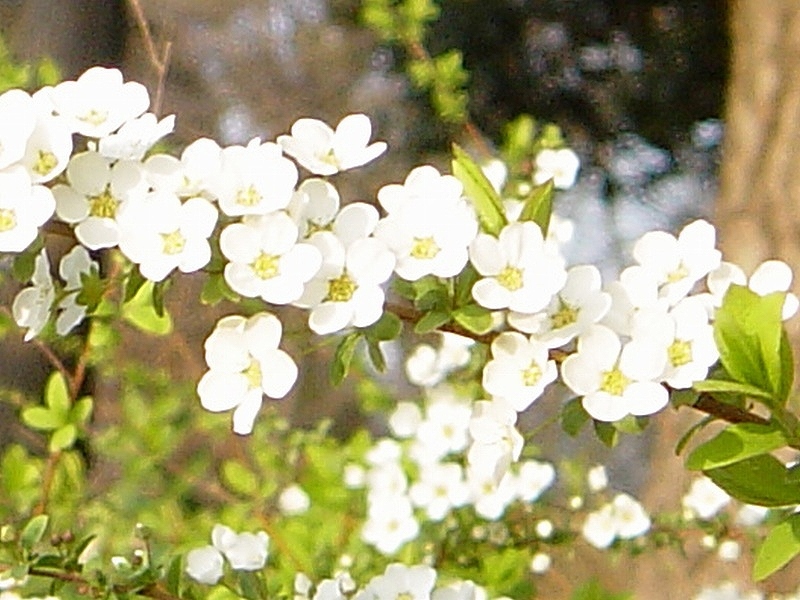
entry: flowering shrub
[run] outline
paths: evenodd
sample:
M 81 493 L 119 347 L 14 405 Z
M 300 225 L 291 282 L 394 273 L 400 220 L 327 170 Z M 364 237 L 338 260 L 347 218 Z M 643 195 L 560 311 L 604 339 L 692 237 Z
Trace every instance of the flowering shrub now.
M 175 121 L 148 113 L 149 93 L 116 70 L 94 67 L 78 78 L 30 94 L 15 89 L 0 95 L 0 245 L 7 269 L 25 285 L 4 312 L 53 363 L 41 402 L 4 390 L 25 425 L 48 441 L 40 456 L 18 443 L 4 446 L 0 472 L 0 599 L 50 593 L 59 597 L 268 598 L 354 599 L 531 597 L 560 544 L 638 550 L 681 542 L 684 531 L 698 530 L 724 561 L 737 560 L 747 527 L 766 534 L 755 556 L 753 577 L 765 579 L 799 553 L 797 468 L 774 452 L 800 448 L 797 418 L 789 408 L 795 362 L 781 322 L 798 310 L 787 265 L 770 260 L 747 279 L 738 267 L 722 262 L 711 223 L 695 220 L 678 233 L 648 232 L 633 247 L 634 264 L 605 284 L 595 265 L 567 265 L 554 232 L 553 196 L 575 182 L 579 159 L 561 143 L 538 139 L 526 187 L 498 160 L 482 166 L 456 145 L 450 175 L 426 164 L 378 190 L 374 203 L 341 201 L 334 176 L 370 164 L 386 151 L 365 115 L 348 115 L 334 128 L 316 119 L 299 119 L 285 136 L 225 148 L 203 137 L 175 156 L 157 149 Z M 540 454 L 519 419 L 546 393 L 566 396 L 558 416 L 565 433 L 575 436 L 588 422 L 609 446 L 669 405 L 693 407 L 709 416 L 688 434 L 714 420 L 722 427 L 687 454 L 686 467 L 703 473 L 686 494 L 679 517 L 651 515 L 631 494 L 611 490 L 605 469 L 594 466 L 566 503 L 553 489 L 560 472 Z M 362 430 L 339 442 L 325 429 L 293 431 L 264 400 L 287 396 L 303 368 L 282 346 L 284 306 L 303 310 L 307 336 L 336 344 L 329 375 L 335 384 L 357 370 L 360 403 L 387 417 L 391 435 L 377 440 Z M 115 325 L 122 320 L 154 335 L 169 333 L 168 283 L 193 272 L 204 281 L 200 302 L 226 309 L 204 342 L 206 371 L 188 392 L 169 376 L 131 366 L 113 368 Z M 404 330 L 440 339 L 413 349 L 406 364 L 409 381 L 422 388 L 423 403 L 389 396 L 368 374 L 387 369 L 386 349 Z M 86 369 L 121 377 L 119 425 L 95 432 Z M 177 468 L 173 451 L 198 430 L 206 441 L 231 437 L 225 416 L 200 415 L 197 404 L 214 413 L 231 411 L 236 451 L 211 461 L 201 441 Z M 98 498 L 86 476 L 95 458 L 121 464 L 124 493 Z M 130 553 L 116 548 L 121 516 L 135 514 L 137 545 Z M 740 511 L 734 525 L 714 518 L 734 498 Z M 66 253 L 54 248 L 57 237 L 72 242 Z M 591 582 L 572 596 L 593 598 Z M 50 271 L 59 252 L 58 279 Z

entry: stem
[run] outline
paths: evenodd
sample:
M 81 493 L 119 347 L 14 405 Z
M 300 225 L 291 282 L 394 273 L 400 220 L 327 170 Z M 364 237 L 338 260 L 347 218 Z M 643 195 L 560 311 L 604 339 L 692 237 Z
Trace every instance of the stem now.
M 143 10 L 140 4 L 139 0 L 128 0 L 128 3 L 134 15 L 134 17 L 141 32 L 150 63 L 156 72 L 158 78 L 153 103 L 153 113 L 157 115 L 160 113 L 166 77 L 168 69 L 171 53 L 172 41 L 165 42 L 161 53 L 158 52 Z

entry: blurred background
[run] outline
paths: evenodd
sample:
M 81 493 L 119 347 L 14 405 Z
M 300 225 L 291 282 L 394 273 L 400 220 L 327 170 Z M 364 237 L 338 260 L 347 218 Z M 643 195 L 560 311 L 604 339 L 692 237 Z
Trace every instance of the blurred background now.
M 576 187 L 557 196 L 555 212 L 573 221 L 576 229 L 566 249 L 570 263 L 596 262 L 609 277 L 630 261 L 628 251 L 635 238 L 654 227 L 675 231 L 694 217 L 714 218 L 726 257 L 751 270 L 764 259 L 778 257 L 799 265 L 800 145 L 795 143 L 800 114 L 800 11 L 795 1 L 713 0 L 440 0 L 441 13 L 426 43 L 432 56 L 453 48 L 461 49 L 468 72 L 469 114 L 488 147 L 499 144 L 505 123 L 524 113 L 561 126 L 568 145 L 579 153 L 583 165 Z M 412 167 L 427 162 L 447 169 L 450 141 L 469 142 L 461 128 L 438 121 L 426 94 L 414 90 L 405 73 L 407 57 L 403 49 L 383 43 L 362 22 L 359 0 L 141 0 L 140 5 L 159 50 L 171 43 L 161 114 L 177 114 L 176 147 L 206 135 L 224 144 L 244 143 L 257 136 L 267 140 L 287 131 L 296 118 L 309 115 L 335 123 L 348 112 L 365 112 L 373 119 L 375 138 L 388 141 L 391 151 L 375 166 L 338 180 L 345 201 L 372 200 L 381 184 L 402 181 Z M 148 57 L 133 5 L 125 0 L 0 0 L 0 31 L 17 59 L 28 61 L 50 56 L 68 79 L 93 65 L 116 66 L 154 92 L 159 78 Z M 672 447 L 687 418 L 670 412 L 643 438 L 618 448 L 610 459 L 614 485 L 641 494 L 648 509 L 675 507 L 683 491 L 681 459 L 673 459 Z M 133 352 L 147 357 L 158 351 L 163 363 L 191 381 L 204 371 L 201 347 L 215 317 L 195 319 L 196 284 L 188 282 L 171 290 L 167 305 L 178 313 L 180 337 L 171 336 L 166 353 L 162 342 L 137 339 Z M 687 573 L 686 563 L 655 555 L 649 568 L 618 577 L 648 598 L 683 598 L 702 579 L 747 572 L 746 567 L 695 563 Z M 347 389 L 330 392 L 323 369 L 303 368 L 307 376 L 287 408 L 296 423 L 310 423 L 322 413 L 332 415 L 344 429 L 353 415 Z M 607 458 L 599 444 L 585 440 L 555 450 L 586 454 L 592 461 Z M 13 350 L 30 370 L 30 349 Z M 395 373 L 390 385 L 402 388 L 402 375 Z M 7 366 L 3 378 L 20 372 Z M 587 558 L 586 569 L 602 568 Z

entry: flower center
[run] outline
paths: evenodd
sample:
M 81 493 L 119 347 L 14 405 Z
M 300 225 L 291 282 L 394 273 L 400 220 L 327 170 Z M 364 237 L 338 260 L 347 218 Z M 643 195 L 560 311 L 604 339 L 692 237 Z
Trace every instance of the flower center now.
M 317 232 L 330 231 L 332 230 L 332 223 L 319 223 L 309 219 L 306 222 L 306 228 L 305 239 L 310 237 Z
M 180 232 L 180 230 L 176 230 L 167 234 L 161 234 L 162 240 L 163 241 L 162 252 L 167 255 L 173 255 L 181 253 L 185 247 L 186 240 Z
M 692 345 L 691 341 L 675 340 L 669 347 L 667 351 L 670 362 L 675 367 L 680 367 L 693 361 L 692 352 Z
M 529 367 L 521 372 L 523 382 L 525 386 L 533 386 L 537 384 L 540 379 L 542 375 L 542 371 L 538 364 L 534 361 L 532 361 Z
M 414 596 L 411 593 L 407 592 L 402 592 L 397 595 L 395 600 L 414 600 Z
M 8 231 L 12 229 L 16 226 L 16 217 L 14 209 L 0 209 L 0 232 L 4 232 Z
M 113 196 L 110 189 L 110 185 L 106 185 L 105 189 L 98 195 L 88 197 L 89 206 L 89 215 L 94 217 L 107 218 L 114 218 L 120 201 Z
M 500 285 L 511 291 L 519 290 L 523 284 L 523 271 L 519 268 L 508 265 L 497 275 L 496 279 Z
M 557 312 L 550 316 L 552 327 L 554 329 L 559 329 L 576 323 L 579 315 L 579 308 L 571 306 L 560 299 L 560 307 Z
M 328 294 L 326 300 L 337 302 L 346 302 L 350 300 L 357 288 L 357 284 L 351 280 L 347 274 L 343 273 L 340 277 L 328 280 Z
M 252 184 L 245 189 L 240 189 L 237 193 L 235 202 L 240 205 L 250 207 L 257 205 L 262 201 L 262 197 Z
M 436 244 L 433 238 L 434 237 L 420 238 L 415 237 L 413 245 L 410 252 L 411 256 L 418 259 L 432 259 L 439 253 L 440 249 Z
M 600 390 L 616 396 L 621 396 L 631 382 L 616 366 L 613 370 L 603 372 L 601 381 Z
M 39 175 L 43 176 L 52 171 L 57 166 L 58 162 L 56 155 L 51 152 L 43 150 L 39 150 L 37 159 L 32 168 L 33 171 Z
M 667 283 L 675 283 L 684 279 L 689 275 L 689 270 L 682 261 L 675 270 L 667 274 Z
M 248 382 L 250 388 L 261 388 L 262 382 L 262 372 L 260 364 L 257 360 L 251 359 L 250 363 L 243 373 Z
M 88 123 L 92 125 L 97 126 L 103 123 L 107 120 L 108 116 L 108 111 L 99 111 L 95 109 L 91 109 L 86 113 L 82 116 L 78 117 L 78 120 Z
M 261 279 L 264 280 L 271 279 L 279 274 L 279 264 L 280 256 L 267 254 L 262 251 L 250 265 L 255 274 Z
M 321 162 L 336 167 L 338 170 L 340 165 L 338 158 L 336 156 L 333 147 L 324 154 L 318 156 Z

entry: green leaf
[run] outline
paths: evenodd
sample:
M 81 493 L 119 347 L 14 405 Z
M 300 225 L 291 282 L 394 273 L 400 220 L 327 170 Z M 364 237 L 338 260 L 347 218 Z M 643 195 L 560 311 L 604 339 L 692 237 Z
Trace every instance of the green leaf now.
M 402 330 L 402 321 L 394 313 L 388 312 L 384 312 L 380 319 L 374 324 L 365 330 L 365 334 L 371 339 L 379 341 L 389 341 L 398 337 Z
M 470 199 L 475 209 L 483 231 L 497 237 L 507 223 L 501 199 L 481 169 L 459 145 L 453 143 L 453 152 L 452 171 L 454 176 L 462 183 L 466 197 Z
M 51 437 L 49 445 L 49 450 L 51 453 L 61 451 L 70 448 L 74 443 L 77 438 L 77 430 L 74 424 L 69 423 L 54 431 Z
M 243 496 L 252 496 L 257 492 L 258 486 L 258 480 L 255 474 L 241 463 L 234 460 L 226 460 L 222 465 L 222 480 L 227 487 L 232 491 Z
M 547 237 L 552 210 L 552 201 L 555 187 L 552 178 L 544 183 L 534 188 L 525 200 L 519 221 L 532 221 L 539 225 L 543 236 Z
M 213 306 L 224 300 L 229 300 L 237 302 L 241 299 L 236 293 L 232 291 L 225 281 L 222 273 L 212 273 L 208 275 L 201 291 L 200 299 L 203 304 Z
M 132 268 L 125 282 L 125 286 L 123 298 L 123 302 L 128 302 L 135 297 L 138 291 L 147 280 L 141 273 L 138 268 Z
M 785 382 L 790 376 L 783 373 L 785 361 L 782 357 L 781 347 L 783 338 L 781 314 L 785 293 L 776 293 L 761 297 L 744 286 L 731 285 L 725 296 L 722 307 L 717 310 L 714 326 L 714 337 L 720 353 L 720 359 L 727 372 L 738 382 L 749 384 L 770 394 L 773 401 L 782 405 L 786 399 L 782 395 L 786 386 Z
M 628 593 L 613 593 L 606 590 L 596 579 L 593 579 L 575 590 L 569 600 L 629 600 L 633 598 L 632 594 Z
M 391 283 L 391 287 L 394 292 L 401 297 L 413 301 L 416 299 L 417 295 L 414 283 L 398 278 L 394 278 Z
M 22 283 L 30 281 L 35 269 L 35 263 L 38 253 L 32 252 L 30 250 L 19 254 L 14 257 L 12 268 L 12 272 L 15 279 Z
M 156 335 L 166 335 L 172 332 L 173 322 L 169 314 L 164 311 L 160 317 L 155 307 L 156 302 L 154 295 L 155 289 L 152 282 L 146 281 L 141 287 L 134 297 L 122 306 L 122 315 L 124 319 L 141 330 Z
M 620 434 L 618 429 L 611 423 L 594 420 L 594 424 L 595 432 L 599 440 L 609 448 L 614 448 L 619 441 Z
M 36 544 L 41 540 L 45 532 L 49 522 L 49 515 L 38 515 L 29 520 L 20 534 L 20 541 L 22 546 L 26 551 L 31 551 Z
M 774 573 L 783 567 L 800 553 L 800 515 L 795 514 L 773 527 L 757 551 L 753 568 L 753 577 L 755 581 L 761 581 Z
M 70 421 L 78 425 L 86 424 L 91 416 L 93 409 L 93 398 L 90 396 L 84 396 L 77 401 L 71 410 L 69 416 Z
M 760 454 L 726 466 L 704 471 L 707 476 L 730 495 L 745 503 L 753 504 L 770 507 L 779 507 L 800 504 L 800 484 L 790 480 L 784 464 L 770 454 Z
M 354 332 L 347 335 L 341 340 L 334 354 L 333 360 L 330 367 L 330 377 L 331 383 L 335 386 L 339 385 L 346 377 L 353 359 L 357 343 L 361 336 L 361 332 Z
M 380 342 L 376 341 L 377 340 L 367 338 L 367 349 L 369 358 L 373 366 L 378 372 L 386 372 L 386 361 L 380 346 Z
M 779 354 L 781 367 L 780 372 L 780 380 L 777 391 L 783 405 L 789 397 L 794 382 L 795 368 L 792 346 L 785 328 L 782 332 Z
M 463 306 L 472 302 L 472 289 L 474 285 L 481 277 L 471 264 L 467 264 L 460 274 L 455 278 L 454 295 L 454 302 L 457 307 Z
M 60 371 L 54 371 L 48 378 L 45 386 L 44 401 L 46 406 L 59 418 L 66 420 L 71 406 L 71 401 L 66 381 L 63 375 Z
M 769 400 L 773 397 L 771 393 L 762 389 L 749 384 L 726 380 L 707 379 L 709 380 L 698 381 L 693 384 L 693 388 L 699 392 L 718 393 L 728 393 L 745 395 L 745 396 Z
M 716 419 L 710 415 L 692 425 L 682 436 L 681 436 L 676 444 L 675 451 L 675 455 L 678 456 L 682 453 L 685 447 L 694 436 L 694 435 Z
M 788 441 L 783 432 L 775 425 L 764 425 L 752 423 L 742 423 L 729 426 L 712 439 L 698 447 L 688 456 L 686 463 L 687 468 L 694 470 L 706 470 L 724 466 L 738 462 L 756 455 L 765 454 L 788 445 Z
M 22 411 L 22 421 L 29 427 L 38 430 L 47 431 L 57 429 L 65 424 L 66 418 L 58 415 L 52 411 L 40 406 L 27 408 Z
M 420 334 L 424 334 L 435 330 L 450 321 L 451 317 L 448 312 L 440 311 L 431 311 L 423 316 L 417 323 L 414 328 L 415 333 Z
M 88 271 L 80 273 L 81 288 L 75 299 L 76 303 L 80 305 L 85 306 L 88 313 L 93 313 L 100 304 L 103 299 L 106 292 L 107 283 L 101 276 L 98 267 L 93 265 Z
M 165 308 L 164 304 L 166 291 L 171 283 L 171 279 L 163 279 L 165 280 L 153 283 L 152 290 L 153 308 L 157 317 L 162 318 L 165 316 Z
M 575 437 L 583 427 L 591 418 L 584 408 L 580 397 L 569 400 L 562 408 L 560 418 L 562 429 L 569 435 Z
M 469 331 L 478 335 L 482 335 L 491 331 L 493 324 L 492 312 L 487 309 L 476 304 L 470 304 L 457 309 L 452 314 L 454 321 Z
M 165 581 L 167 591 L 174 596 L 180 597 L 181 593 L 181 586 L 183 569 L 182 564 L 182 555 L 178 555 L 173 557 L 168 566 Z

